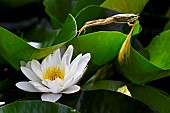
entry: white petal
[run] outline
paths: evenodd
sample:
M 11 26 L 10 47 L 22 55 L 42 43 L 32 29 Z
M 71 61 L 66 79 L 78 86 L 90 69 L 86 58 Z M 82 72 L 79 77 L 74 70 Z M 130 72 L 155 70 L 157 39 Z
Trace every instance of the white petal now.
M 79 61 L 77 59 L 77 62 L 75 62 L 68 66 L 71 68 L 69 68 L 69 72 L 68 73 L 72 75 L 73 74 L 76 72 L 78 65 Z
M 79 65 L 76 72 L 73 74 L 74 79 L 71 85 L 73 85 L 77 83 L 81 78 L 86 69 L 87 64 L 89 61 L 91 57 L 90 53 L 86 53 L 88 54 L 83 55 L 81 61 L 80 59 Z
M 32 60 L 31 63 L 31 67 L 34 72 L 39 78 L 43 80 L 42 74 L 41 67 L 40 63 L 36 60 Z
M 63 87 L 59 86 L 54 86 L 56 87 L 52 87 L 50 90 L 50 92 L 55 93 L 60 93 L 63 89 Z
M 64 54 L 62 58 L 61 65 L 60 63 L 61 69 L 62 70 L 67 70 L 67 66 L 68 66 L 66 62 L 68 54 Z
M 73 85 L 77 84 L 77 83 L 82 77 L 83 73 L 79 75 L 75 78 L 74 79 L 71 85 Z
M 51 54 L 49 55 L 45 58 L 43 60 L 41 64 L 41 68 L 42 72 L 46 72 L 47 67 L 48 68 L 51 68 L 53 65 L 52 57 Z
M 53 65 L 52 54 L 49 54 L 46 58 L 46 60 L 47 64 L 45 64 L 49 67 L 52 67 Z
M 37 82 L 31 81 L 28 82 L 30 83 L 38 90 L 40 91 L 38 92 L 50 92 L 50 89 L 49 89 L 42 84 Z
M 82 57 L 82 54 L 79 54 L 71 63 L 69 66 L 70 69 L 72 66 L 73 65 L 80 61 Z
M 72 58 L 73 50 L 74 49 L 72 45 L 70 45 L 65 52 L 63 56 L 64 58 L 65 54 L 67 56 L 66 59 L 66 63 L 67 65 L 70 64 L 71 58 Z
M 21 65 L 21 70 L 27 78 L 33 81 L 40 81 L 40 78 L 30 69 L 26 67 L 22 67 Z
M 80 78 L 82 76 L 86 69 L 87 63 L 89 62 L 90 58 L 91 57 L 89 53 L 88 53 L 84 55 L 83 55 L 80 61 L 79 60 L 79 64 L 77 68 L 77 69 L 71 76 L 75 78 L 73 79 L 75 79 L 73 84 L 77 83 Z M 78 77 L 79 79 L 77 79 Z
M 79 54 L 71 63 L 68 67 L 68 69 L 66 71 L 64 79 L 65 82 L 73 76 L 71 75 L 75 75 L 74 74 L 77 70 L 78 64 L 81 59 L 82 55 L 83 54 Z
M 5 102 L 0 102 L 0 106 L 1 105 L 5 104 Z
M 80 90 L 80 86 L 76 85 L 74 85 L 65 90 L 60 93 L 69 94 L 74 93 L 79 91 Z
M 48 80 L 48 79 L 41 82 L 46 86 L 49 87 L 50 91 L 50 92 L 54 93 L 58 93 L 62 91 L 63 89 L 63 81 L 61 79 L 57 78 L 56 80 L 52 81 Z
M 74 78 L 73 77 L 71 78 L 66 82 L 64 83 L 63 90 L 67 89 L 69 87 L 73 84 Z
M 34 92 L 41 92 L 36 89 L 35 88 L 33 85 L 28 82 L 19 82 L 15 84 L 17 85 L 16 86 L 20 89 L 25 90 L 23 91 Z
M 87 65 L 87 64 L 89 61 L 91 57 L 90 53 L 86 53 L 88 54 L 83 55 L 79 63 L 79 68 L 80 70 L 84 70 L 84 69 Z
M 57 49 L 52 55 L 52 59 L 54 67 L 55 66 L 57 66 L 61 64 L 61 56 L 60 49 Z
M 44 93 L 44 95 L 43 93 L 41 97 L 42 101 L 56 102 L 62 95 L 63 94 L 59 94 L 49 93 Z
M 64 84 L 63 83 L 63 81 L 59 78 L 56 79 L 52 81 L 48 79 L 47 79 L 41 82 L 44 84 L 44 85 L 50 88 Z
M 82 58 L 79 63 L 78 69 L 75 75 L 79 75 L 78 76 L 80 75 L 83 74 L 86 68 L 87 64 L 89 61 L 91 57 L 92 56 L 88 53 L 84 55 L 83 54 Z M 76 78 L 77 76 L 73 76 Z

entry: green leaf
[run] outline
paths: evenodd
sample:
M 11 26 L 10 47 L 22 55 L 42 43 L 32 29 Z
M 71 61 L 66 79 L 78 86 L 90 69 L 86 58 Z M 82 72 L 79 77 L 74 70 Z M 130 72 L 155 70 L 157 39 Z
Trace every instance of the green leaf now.
M 88 6 L 93 5 L 98 5 L 98 6 L 104 2 L 106 0 L 91 0 L 93 1 L 85 0 L 77 0 L 77 1 L 76 5 L 71 14 L 74 16 L 75 16 L 83 9 Z
M 50 16 L 51 21 L 54 28 L 60 28 L 63 26 L 63 22 L 64 23 L 66 18 L 71 11 L 72 7 L 72 1 L 70 0 L 44 0 L 44 5 L 46 9 L 47 14 Z
M 61 31 L 58 36 L 59 37 L 54 37 L 56 42 L 52 43 L 56 45 L 47 48 L 43 48 L 37 49 L 31 46 L 26 42 L 17 36 L 1 27 L 0 28 L 0 51 L 1 51 L 0 53 L 11 65 L 17 69 L 19 69 L 20 65 L 20 61 L 28 61 L 32 59 L 37 59 L 37 60 L 42 58 L 53 52 L 55 50 L 60 47 L 73 38 L 76 34 L 77 33 L 76 28 L 76 23 L 74 18 L 70 15 L 69 15 Z
M 84 90 L 95 90 L 102 89 L 106 90 L 117 91 L 119 87 L 121 87 L 126 84 L 120 81 L 105 80 L 99 80 L 101 81 L 91 82 L 93 83 L 88 83 L 82 86 L 81 89 Z
M 100 31 L 102 32 L 97 32 L 84 35 L 82 35 L 73 39 L 73 40 L 68 43 L 71 44 L 74 46 L 75 50 L 76 51 L 74 51 L 76 55 L 80 53 L 91 53 L 91 61 L 99 66 L 100 66 L 109 62 L 115 58 L 119 51 L 121 46 L 125 39 L 126 35 L 120 32 L 112 31 L 114 32 L 110 32 Z
M 170 102 L 170 97 L 165 95 L 154 88 L 147 86 L 139 86 L 130 84 L 129 86 L 128 84 L 128 89 L 129 89 L 132 95 L 132 97 L 133 97 L 141 101 L 146 104 L 148 104 L 148 105 L 153 107 L 157 112 L 162 113 L 170 113 L 170 106 L 169 108 Z
M 139 0 L 141 1 L 135 0 L 120 0 L 122 1 L 114 0 L 105 0 L 105 2 L 99 6 L 106 8 L 117 11 L 123 13 L 129 13 L 140 14 L 145 6 L 147 4 L 148 0 Z
M 31 46 L 25 42 L 25 41 L 8 31 L 1 27 L 0 28 L 0 52 L 1 50 L 0 54 L 12 65 L 16 68 L 19 69 L 19 62 L 22 60 L 28 61 L 30 59 L 31 55 L 36 49 Z
M 120 93 L 106 90 L 97 90 L 93 91 L 83 91 L 77 99 L 77 102 L 76 109 L 82 113 L 155 113 L 150 107 L 146 105 L 141 102 L 134 99 L 130 97 Z
M 40 0 L 0 0 L 0 6 L 5 7 L 15 8 L 18 7 L 28 4 L 42 1 Z
M 0 107 L 0 113 L 79 113 L 79 112 L 72 108 L 58 103 L 54 103 L 42 101 L 34 100 L 27 100 L 23 101 L 17 101 L 13 103 Z
M 148 51 L 150 55 L 150 62 L 151 62 L 155 65 L 165 70 L 169 70 L 170 68 L 170 50 L 168 46 L 170 45 L 169 37 L 170 35 L 170 30 L 166 30 L 168 31 L 165 31 L 156 36 L 146 48 Z
M 159 39 L 155 45 L 153 46 L 152 42 L 148 48 L 148 50 L 150 53 L 150 61 L 144 57 L 135 50 L 132 47 L 130 42 L 133 28 L 127 37 L 126 40 L 122 46 L 118 56 L 118 62 L 115 62 L 117 69 L 126 77 L 134 83 L 138 84 L 142 84 L 151 81 L 168 76 L 170 75 L 170 70 L 165 67 L 161 67 L 168 62 L 167 60 L 162 60 L 161 63 L 158 63 L 160 60 L 164 55 L 166 52 L 165 59 L 168 59 L 168 52 L 167 43 L 169 43 L 168 37 L 167 37 L 169 33 L 167 32 L 161 33 L 163 34 L 159 36 L 154 39 Z M 160 46 L 160 45 L 165 46 L 166 44 L 166 47 L 165 48 L 161 47 Z M 158 51 L 159 54 L 154 54 Z M 158 58 L 156 61 L 156 57 Z M 165 37 L 166 39 L 166 40 L 164 39 Z M 154 57 L 155 58 L 155 62 L 154 59 Z M 157 55 L 155 56 L 153 55 Z M 160 67 L 158 67 L 159 65 Z

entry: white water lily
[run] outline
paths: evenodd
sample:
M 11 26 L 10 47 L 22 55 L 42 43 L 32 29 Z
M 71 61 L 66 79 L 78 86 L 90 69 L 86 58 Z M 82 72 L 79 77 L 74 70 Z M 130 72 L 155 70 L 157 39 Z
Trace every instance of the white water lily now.
M 83 74 L 91 57 L 90 53 L 88 53 L 84 55 L 80 54 L 71 62 L 71 60 L 73 52 L 73 47 L 71 44 L 67 49 L 63 55 L 61 55 L 60 50 L 61 49 L 58 49 L 43 60 L 41 64 L 36 60 L 29 61 L 25 66 L 21 66 L 21 70 L 24 74 L 31 81 L 24 81 L 16 83 L 16 86 L 21 89 L 25 91 L 32 92 L 44 92 L 44 94 L 42 94 L 41 99 L 44 101 L 56 102 L 62 95 L 63 94 L 69 94 L 74 93 L 80 90 L 80 86 L 76 85 L 78 81 L 79 81 Z

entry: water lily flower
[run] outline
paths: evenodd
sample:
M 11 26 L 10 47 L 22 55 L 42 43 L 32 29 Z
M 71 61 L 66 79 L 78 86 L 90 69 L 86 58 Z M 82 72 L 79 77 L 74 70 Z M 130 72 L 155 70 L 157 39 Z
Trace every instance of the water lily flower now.
M 24 65 L 26 66 L 21 66 L 21 70 L 24 74 L 30 81 L 24 81 L 16 83 L 16 86 L 20 89 L 30 92 L 44 92 L 44 94 L 42 94 L 41 99 L 44 101 L 56 102 L 62 95 L 63 94 L 69 94 L 74 93 L 80 90 L 80 86 L 76 85 L 78 81 L 79 81 L 83 74 L 91 57 L 90 53 L 86 53 L 85 55 L 80 54 L 71 62 L 72 57 L 73 53 L 73 49 L 74 49 L 72 45 L 70 45 L 67 49 L 63 55 L 61 55 L 60 49 L 58 49 L 44 59 L 41 64 L 36 60 L 29 61 L 29 62 Z

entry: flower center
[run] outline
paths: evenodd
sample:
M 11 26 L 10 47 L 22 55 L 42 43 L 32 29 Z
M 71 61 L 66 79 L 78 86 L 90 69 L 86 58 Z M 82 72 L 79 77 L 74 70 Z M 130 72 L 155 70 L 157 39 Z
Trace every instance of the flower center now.
M 50 68 L 50 67 L 47 68 L 45 73 L 43 74 L 43 78 L 46 79 L 48 79 L 52 81 L 56 79 L 56 78 L 60 78 L 60 79 L 64 80 L 64 70 L 63 72 L 60 68 L 60 66 L 54 66 Z

